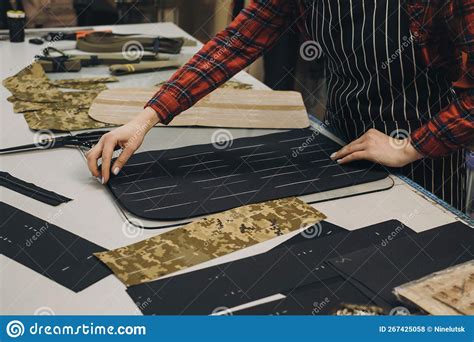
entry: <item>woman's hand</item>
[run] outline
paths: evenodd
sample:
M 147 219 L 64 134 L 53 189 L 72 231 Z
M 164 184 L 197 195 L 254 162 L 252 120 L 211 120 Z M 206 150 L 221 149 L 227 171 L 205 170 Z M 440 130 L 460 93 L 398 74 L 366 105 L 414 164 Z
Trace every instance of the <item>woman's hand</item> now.
M 152 108 L 148 107 L 135 118 L 128 123 L 102 136 L 100 140 L 87 154 L 87 161 L 89 169 L 93 176 L 97 177 L 103 184 L 107 183 L 110 177 L 110 169 L 116 176 L 128 160 L 139 147 L 142 143 L 146 134 L 155 124 L 159 122 L 158 116 Z M 110 165 L 114 149 L 118 145 L 122 148 L 122 152 L 115 162 L 111 169 Z M 98 171 L 98 158 L 102 158 L 101 171 Z
M 402 167 L 423 157 L 411 144 L 409 138 L 403 139 L 395 139 L 375 129 L 370 129 L 359 138 L 344 147 L 337 152 L 331 155 L 331 160 L 337 160 L 338 163 L 342 164 L 353 161 L 362 159 L 371 161 L 389 167 Z

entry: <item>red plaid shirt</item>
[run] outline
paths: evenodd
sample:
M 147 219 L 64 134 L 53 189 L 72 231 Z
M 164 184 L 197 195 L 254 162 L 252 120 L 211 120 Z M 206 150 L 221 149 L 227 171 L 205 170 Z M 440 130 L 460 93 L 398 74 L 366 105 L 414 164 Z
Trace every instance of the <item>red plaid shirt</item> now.
M 411 22 L 410 28 L 416 43 L 418 53 L 424 66 L 439 69 L 448 74 L 458 95 L 456 100 L 419 128 L 411 133 L 412 145 L 426 157 L 440 157 L 460 148 L 474 145 L 474 0 L 409 0 L 408 8 Z M 170 78 L 147 104 L 157 112 L 163 123 L 167 124 L 177 115 L 188 108 L 250 64 L 271 47 L 291 25 L 295 24 L 303 31 L 306 8 L 301 0 L 254 0 L 249 7 L 243 10 L 227 28 L 210 41 L 185 65 Z

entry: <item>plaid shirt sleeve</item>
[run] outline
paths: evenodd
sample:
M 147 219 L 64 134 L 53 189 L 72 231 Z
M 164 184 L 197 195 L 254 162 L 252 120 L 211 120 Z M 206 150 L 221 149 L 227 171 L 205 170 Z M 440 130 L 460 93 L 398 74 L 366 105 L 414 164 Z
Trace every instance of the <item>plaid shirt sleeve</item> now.
M 146 105 L 154 109 L 159 115 L 161 123 L 167 124 L 177 115 L 188 108 L 257 59 L 265 50 L 270 48 L 278 39 L 288 26 L 293 12 L 292 0 L 255 0 L 235 18 L 233 22 L 223 31 L 217 34 L 215 38 L 211 40 L 165 83 Z
M 471 148 L 474 143 L 474 0 L 451 0 L 448 7 L 447 22 L 456 48 L 463 52 L 464 58 L 463 69 L 461 77 L 455 84 L 458 97 L 456 99 L 428 122 L 411 134 L 412 145 L 425 157 L 440 157 L 460 148 Z

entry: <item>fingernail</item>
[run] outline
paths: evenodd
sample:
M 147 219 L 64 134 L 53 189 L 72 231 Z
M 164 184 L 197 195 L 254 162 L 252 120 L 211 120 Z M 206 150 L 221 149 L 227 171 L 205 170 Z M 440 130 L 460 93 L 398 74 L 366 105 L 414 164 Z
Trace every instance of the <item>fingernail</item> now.
M 114 176 L 115 175 L 119 175 L 118 174 L 120 170 L 119 167 L 115 167 L 113 171 Z
M 342 161 L 342 159 L 339 159 L 336 161 L 339 165 Z
M 336 152 L 335 152 L 331 154 L 330 157 L 332 159 L 334 159 L 336 155 Z

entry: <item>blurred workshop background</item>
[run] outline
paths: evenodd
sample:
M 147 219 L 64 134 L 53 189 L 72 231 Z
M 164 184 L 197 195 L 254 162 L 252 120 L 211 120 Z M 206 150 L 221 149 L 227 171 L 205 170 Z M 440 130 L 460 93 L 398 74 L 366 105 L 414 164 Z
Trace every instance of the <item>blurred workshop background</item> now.
M 0 4 L 0 29 L 8 29 L 6 11 L 13 9 L 23 10 L 26 14 L 27 28 L 46 28 L 80 26 L 113 25 L 158 22 L 173 22 L 201 41 L 206 42 L 229 23 L 250 0 L 15 0 L 2 0 Z M 325 91 L 323 59 L 309 62 L 301 59 L 298 51 L 301 43 L 293 28 L 290 28 L 275 47 L 249 67 L 247 71 L 270 87 L 275 90 L 296 90 L 302 93 L 309 112 L 320 118 L 324 115 L 325 102 L 324 97 Z

